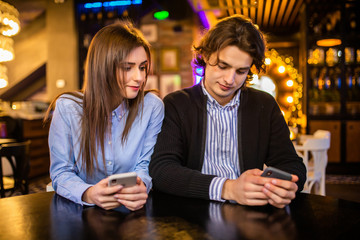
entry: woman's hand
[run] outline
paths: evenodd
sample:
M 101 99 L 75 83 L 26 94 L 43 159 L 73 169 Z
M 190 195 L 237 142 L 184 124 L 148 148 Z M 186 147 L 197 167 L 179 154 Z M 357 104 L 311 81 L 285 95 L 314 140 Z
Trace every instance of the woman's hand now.
M 100 207 L 107 210 L 119 207 L 122 204 L 113 196 L 117 193 L 122 189 L 123 189 L 123 186 L 119 185 L 108 187 L 108 178 L 105 178 L 97 183 L 97 184 L 89 188 L 83 193 L 82 200 L 87 203 L 91 204 L 95 204 Z
M 131 187 L 123 188 L 116 194 L 114 195 L 115 199 L 117 199 L 118 202 L 123 205 L 130 210 L 134 211 L 142 208 L 146 202 L 146 201 L 148 197 L 147 190 L 145 185 L 139 177 L 137 177 L 137 181 L 136 185 Z

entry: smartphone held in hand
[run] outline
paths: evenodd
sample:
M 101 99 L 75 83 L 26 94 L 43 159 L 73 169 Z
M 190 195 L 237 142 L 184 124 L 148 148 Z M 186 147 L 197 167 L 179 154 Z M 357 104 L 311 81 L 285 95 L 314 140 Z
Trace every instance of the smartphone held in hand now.
M 109 176 L 108 186 L 121 185 L 124 187 L 130 187 L 136 185 L 137 174 L 134 172 L 130 172 L 126 173 L 116 174 Z
M 292 177 L 291 174 L 290 174 L 286 172 L 273 167 L 267 167 L 264 171 L 261 176 L 265 177 L 274 178 L 285 180 L 291 181 Z

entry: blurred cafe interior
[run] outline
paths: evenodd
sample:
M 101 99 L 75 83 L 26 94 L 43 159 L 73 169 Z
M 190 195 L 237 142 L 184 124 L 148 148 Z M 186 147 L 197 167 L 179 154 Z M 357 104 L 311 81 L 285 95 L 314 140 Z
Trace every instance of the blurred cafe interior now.
M 47 143 L 48 125 L 43 126 L 42 119 L 49 103 L 54 97 L 63 92 L 77 90 L 82 87 L 83 65 L 91 39 L 99 29 L 119 19 L 130 18 L 143 33 L 152 46 L 152 71 L 147 82 L 147 88 L 158 89 L 160 97 L 179 89 L 189 87 L 199 82 L 202 69 L 193 69 L 191 48 L 205 31 L 219 19 L 235 14 L 242 14 L 252 19 L 267 36 L 268 48 L 266 55 L 267 72 L 255 75 L 248 85 L 268 92 L 276 98 L 290 129 L 290 135 L 299 153 L 308 163 L 308 169 L 313 171 L 314 186 L 326 183 L 326 195 L 335 194 L 335 185 L 328 184 L 332 176 L 351 177 L 349 186 L 358 188 L 350 192 L 360 192 L 360 151 L 359 143 L 360 135 L 360 1 L 354 0 L 121 0 L 0 0 L 0 129 L 1 144 L 6 144 L 6 139 L 12 139 L 17 142 L 31 140 L 28 150 L 29 169 L 27 180 L 30 184 L 42 178 L 49 182 L 49 152 Z M 3 184 L 15 184 L 11 163 L 1 155 Z M 316 142 L 310 143 L 315 139 L 327 139 L 318 145 L 324 153 L 318 163 L 314 148 Z

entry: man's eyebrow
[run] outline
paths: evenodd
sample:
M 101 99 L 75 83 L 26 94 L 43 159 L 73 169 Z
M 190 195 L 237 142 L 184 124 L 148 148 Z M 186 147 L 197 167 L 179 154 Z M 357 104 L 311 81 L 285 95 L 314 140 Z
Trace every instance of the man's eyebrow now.
M 220 63 L 228 67 L 233 67 L 231 65 L 227 63 L 222 60 L 220 60 L 220 58 L 218 63 Z M 251 68 L 249 67 L 241 67 L 236 70 L 248 70 Z
M 132 66 L 137 64 L 133 62 L 121 62 L 121 65 L 132 65 Z M 140 65 L 143 65 L 148 63 L 148 61 L 146 60 L 142 62 L 141 61 Z

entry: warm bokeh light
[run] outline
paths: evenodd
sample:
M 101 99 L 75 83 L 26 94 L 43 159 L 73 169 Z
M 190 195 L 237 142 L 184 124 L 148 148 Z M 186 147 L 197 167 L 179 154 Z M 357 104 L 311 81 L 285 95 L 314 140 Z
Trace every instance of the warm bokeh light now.
M 257 74 L 253 74 L 252 80 L 249 83 L 253 88 L 267 92 L 273 96 L 275 99 L 276 97 L 276 86 L 273 80 L 267 76 L 261 76 L 259 80 L 259 76 Z
M 275 49 L 272 49 L 266 53 L 266 58 L 270 58 L 271 62 L 269 69 L 271 68 L 280 74 L 281 72 L 281 76 L 275 76 L 282 79 L 278 83 L 282 85 L 275 85 L 281 89 L 277 94 L 280 96 L 275 97 L 279 100 L 280 106 L 286 122 L 291 123 L 292 126 L 296 125 L 300 126 L 301 131 L 306 128 L 306 119 L 304 119 L 305 114 L 303 114 L 302 109 L 303 87 L 304 89 L 303 80 L 301 76 L 296 69 L 293 64 L 293 60 L 294 60 L 292 56 L 283 56 L 279 55 Z M 315 59 L 319 57 L 325 58 L 323 50 L 322 52 L 320 48 L 308 53 Z
M 0 62 L 5 62 L 13 60 L 14 56 L 12 52 L 8 50 L 0 48 Z
M 319 46 L 324 47 L 331 47 L 336 46 L 342 44 L 342 41 L 339 39 L 321 39 L 323 40 L 319 40 L 315 43 Z
M 7 86 L 8 84 L 7 80 L 2 78 L 0 78 L 0 88 L 3 88 Z
M 18 22 L 16 22 L 13 20 L 7 19 L 9 18 L 4 18 L 3 20 L 3 24 L 8 26 L 8 28 L 7 30 L 3 30 L 2 33 L 5 36 L 11 36 L 15 35 L 20 31 L 20 27 Z
M 283 66 L 279 66 L 278 69 L 279 74 L 280 73 L 284 73 L 285 71 L 285 67 Z
M 270 65 L 271 63 L 271 59 L 269 58 L 265 58 L 265 65 Z
M 294 85 L 294 81 L 290 79 L 286 82 L 286 84 L 288 87 L 292 87 Z
M 292 96 L 288 96 L 286 99 L 287 102 L 289 103 L 293 103 L 294 100 Z

